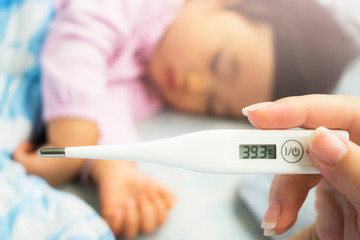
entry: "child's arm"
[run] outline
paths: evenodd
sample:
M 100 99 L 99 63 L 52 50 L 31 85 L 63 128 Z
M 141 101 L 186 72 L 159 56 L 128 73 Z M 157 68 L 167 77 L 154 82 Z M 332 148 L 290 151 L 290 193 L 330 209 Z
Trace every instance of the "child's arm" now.
M 50 184 L 54 186 L 60 185 L 75 177 L 81 168 L 84 161 L 83 159 L 76 159 L 54 158 L 45 159 L 38 156 L 37 151 L 32 149 L 28 144 L 24 144 L 15 151 L 13 156 L 15 160 L 23 164 L 29 174 L 37 175 L 45 179 Z M 72 118 L 58 118 L 60 119 L 55 119 L 49 122 L 47 126 L 47 137 L 48 141 L 46 146 L 53 147 L 77 146 L 80 145 L 93 145 L 97 143 L 99 133 L 97 126 L 94 122 L 82 119 Z
M 126 49 L 122 49 L 124 42 L 129 41 L 135 14 L 127 15 L 137 9 L 138 3 L 130 5 L 130 1 L 102 0 L 89 1 L 73 0 L 65 2 L 60 6 L 55 19 L 50 29 L 42 55 L 42 86 L 44 118 L 47 123 L 48 141 L 54 147 L 59 147 L 79 145 L 106 144 L 134 141 L 135 135 L 134 118 L 132 114 L 133 106 L 131 106 L 132 92 L 125 91 L 124 87 L 129 87 L 129 76 L 133 77 L 132 73 L 135 69 L 127 63 L 133 60 Z M 158 183 L 137 170 L 131 163 L 118 161 L 110 161 L 96 160 L 91 170 L 91 176 L 99 190 L 100 212 L 116 235 L 122 235 L 128 238 L 134 237 L 141 232 L 149 233 L 153 231 L 165 221 L 167 213 L 172 205 L 174 199 L 173 194 Z M 28 159 L 24 157 L 30 154 L 20 149 L 14 159 L 23 159 L 26 167 L 29 172 L 42 169 L 38 174 L 54 185 L 62 183 L 76 175 L 85 161 L 73 159 L 40 159 L 36 152 L 32 152 Z M 115 52 L 124 54 L 121 63 L 113 67 Z M 116 78 L 125 79 L 125 84 L 114 85 Z M 119 72 L 117 76 L 110 75 L 114 71 Z M 50 169 L 44 171 L 46 164 Z
M 89 3 L 73 0 L 71 1 L 60 1 L 55 18 L 50 27 L 41 56 L 42 78 L 43 116 L 47 124 L 47 144 L 54 147 L 58 147 L 82 145 L 94 145 L 107 136 L 103 131 L 109 128 L 108 124 L 106 128 L 99 126 L 108 118 L 112 120 L 112 116 L 106 114 L 110 111 L 103 110 L 108 107 L 114 109 L 106 105 L 108 78 L 108 63 L 118 44 L 124 35 L 116 25 L 117 19 L 109 9 L 116 9 L 117 1 L 93 1 Z M 80 169 L 84 161 L 77 159 L 47 159 L 46 163 L 42 160 L 32 161 L 21 158 L 28 172 L 36 174 L 44 178 L 52 185 L 58 185 L 65 182 L 75 176 Z M 33 159 L 38 157 L 33 155 Z

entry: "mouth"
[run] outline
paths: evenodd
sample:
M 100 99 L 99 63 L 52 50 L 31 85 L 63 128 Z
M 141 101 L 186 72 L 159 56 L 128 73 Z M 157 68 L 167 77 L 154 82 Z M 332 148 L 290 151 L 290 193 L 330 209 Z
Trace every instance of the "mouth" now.
M 177 86 L 177 85 L 174 72 L 172 68 L 169 66 L 168 66 L 165 71 L 165 82 L 166 88 L 168 88 L 170 90 L 175 90 Z

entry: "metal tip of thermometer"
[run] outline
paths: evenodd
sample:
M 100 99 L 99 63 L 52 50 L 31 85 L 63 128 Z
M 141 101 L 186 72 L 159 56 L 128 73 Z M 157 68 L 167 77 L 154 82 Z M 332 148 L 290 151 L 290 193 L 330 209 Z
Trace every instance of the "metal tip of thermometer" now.
M 65 157 L 65 148 L 40 148 L 39 151 L 39 155 L 42 157 Z

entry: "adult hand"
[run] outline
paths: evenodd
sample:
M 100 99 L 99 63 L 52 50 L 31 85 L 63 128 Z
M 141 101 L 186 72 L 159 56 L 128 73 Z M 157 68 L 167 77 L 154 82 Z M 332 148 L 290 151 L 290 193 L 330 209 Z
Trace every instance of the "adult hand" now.
M 315 206 L 318 214 L 314 224 L 300 234 L 293 237 L 293 239 L 360 239 L 360 117 L 360 98 L 352 96 L 318 95 L 309 95 L 305 96 L 285 98 L 274 102 L 255 104 L 242 110 L 252 124 L 261 129 L 284 129 L 296 127 L 300 127 L 317 130 L 312 134 L 308 143 L 309 154 L 314 164 L 322 175 L 276 175 L 271 186 L 269 200 L 269 206 L 263 220 L 262 226 L 265 230 L 264 235 L 280 234 L 287 231 L 296 221 L 298 212 L 311 188 L 317 186 Z M 341 129 L 349 131 L 351 141 L 344 138 L 332 131 L 320 126 L 324 126 L 333 129 Z

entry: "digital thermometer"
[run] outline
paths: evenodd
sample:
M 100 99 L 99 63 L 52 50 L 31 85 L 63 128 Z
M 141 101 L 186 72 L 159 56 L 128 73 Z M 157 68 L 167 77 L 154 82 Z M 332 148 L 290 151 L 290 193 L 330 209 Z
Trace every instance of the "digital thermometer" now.
M 166 139 L 130 144 L 108 145 L 74 147 L 58 148 L 42 148 L 38 151 L 41 157 L 57 157 L 80 158 L 119 160 L 147 162 L 160 164 L 197 171 L 213 173 L 264 173 L 287 174 L 310 174 L 319 173 L 311 161 L 307 151 L 307 142 L 309 137 L 314 130 L 238 130 L 229 129 L 225 130 L 216 130 L 200 131 Z M 336 131 L 342 136 L 349 138 L 347 131 Z

